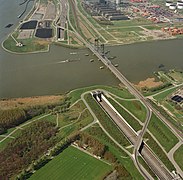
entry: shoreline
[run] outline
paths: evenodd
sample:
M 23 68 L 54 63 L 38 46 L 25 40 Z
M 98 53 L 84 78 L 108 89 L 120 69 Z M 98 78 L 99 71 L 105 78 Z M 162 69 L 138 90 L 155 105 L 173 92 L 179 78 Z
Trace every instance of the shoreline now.
M 65 44 L 60 44 L 62 43 L 58 44 L 57 42 L 53 42 L 49 44 L 48 45 L 48 49 L 46 50 L 41 51 L 40 49 L 40 51 L 24 52 L 20 52 L 12 51 L 4 47 L 4 42 L 8 39 L 5 39 L 5 40 L 1 42 L 1 45 L 2 49 L 9 53 L 14 54 L 24 55 L 27 54 L 44 53 L 48 53 L 50 50 L 50 46 L 54 45 L 59 46 L 60 46 L 72 49 L 85 49 L 85 47 L 81 46 L 77 46 Z M 169 41 L 178 40 L 182 40 L 182 38 L 179 38 L 175 37 L 177 38 L 163 39 L 148 40 L 146 41 L 140 41 L 128 43 L 118 44 L 105 44 L 106 47 L 123 46 L 133 45 L 137 44 L 148 43 L 152 43 L 162 41 Z M 12 35 L 12 33 L 10 33 L 7 37 Z
M 21 20 L 12 32 L 6 36 L 6 37 L 1 43 L 1 45 L 2 49 L 9 53 L 21 55 L 29 54 L 42 53 L 49 52 L 50 48 L 51 45 L 55 45 L 62 46 L 68 48 L 75 49 L 79 48 L 81 49 L 85 47 L 80 46 L 70 45 L 62 43 L 58 44 L 57 41 L 52 41 L 48 46 L 47 50 L 33 51 L 25 52 L 21 52 L 13 51 L 4 47 L 4 43 L 13 33 L 17 31 L 18 27 L 23 23 L 29 21 L 29 19 L 36 11 L 39 6 L 40 2 L 40 0 L 35 0 L 33 5 L 31 9 L 23 19 L 24 20 Z M 141 41 L 127 42 L 119 44 L 106 44 L 104 45 L 110 47 L 117 46 L 123 46 L 136 44 L 147 43 L 162 41 L 176 40 L 180 39 L 181 41 L 182 37 L 178 37 L 174 36 L 175 37 L 166 38 L 162 39 L 162 38 L 157 39 L 145 40 Z M 39 3 L 37 7 L 36 5 L 37 1 Z M 35 7 L 35 11 L 34 9 Z M 32 15 L 31 13 L 32 11 Z

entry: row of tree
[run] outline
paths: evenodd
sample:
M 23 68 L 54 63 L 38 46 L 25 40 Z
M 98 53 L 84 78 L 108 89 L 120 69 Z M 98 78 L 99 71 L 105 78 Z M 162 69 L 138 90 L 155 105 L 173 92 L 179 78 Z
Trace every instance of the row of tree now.
M 29 165 L 32 161 L 36 160 L 46 152 L 47 152 L 49 148 L 54 146 L 56 143 L 56 134 L 58 130 L 53 123 L 46 121 L 40 121 L 34 123 L 30 126 L 24 130 L 22 130 L 20 135 L 15 139 L 8 144 L 4 150 L 0 151 L 0 179 L 5 180 L 3 179 L 8 179 L 16 174 Z

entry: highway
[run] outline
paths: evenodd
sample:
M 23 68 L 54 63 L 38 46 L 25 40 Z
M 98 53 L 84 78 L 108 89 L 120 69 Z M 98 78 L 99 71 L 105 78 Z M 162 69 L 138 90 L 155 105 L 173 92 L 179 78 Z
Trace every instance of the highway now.
M 134 87 L 118 69 L 112 64 L 110 60 L 100 54 L 93 45 L 92 45 L 83 38 L 72 25 L 71 21 L 70 23 L 69 12 L 68 15 L 68 19 L 70 24 L 76 35 L 85 45 L 88 48 L 94 53 L 112 73 L 118 78 L 120 82 L 126 86 L 131 93 L 132 94 L 143 103 L 147 110 L 147 113 L 146 120 L 143 127 L 141 131 L 137 137 L 136 141 L 134 144 L 134 148 L 135 160 L 140 169 L 140 167 L 137 156 L 138 156 L 138 151 L 140 146 L 142 142 L 143 136 L 145 133 L 151 117 L 152 112 L 166 124 L 178 138 L 178 139 L 182 141 L 183 139 L 182 132 L 181 132 L 178 130 L 156 110 L 144 96 Z M 145 153 L 144 157 L 147 159 L 148 165 L 152 165 L 151 166 L 155 165 L 155 167 L 152 167 L 158 176 L 163 179 L 168 177 L 168 179 L 172 179 L 171 173 L 166 171 L 166 173 L 163 171 L 162 171 L 161 167 L 163 166 L 162 163 L 157 163 L 153 162 L 153 159 L 155 160 L 156 158 L 151 158 L 154 156 L 148 158 L 149 149 L 145 148 L 145 150 L 142 150 L 142 154 Z M 78 14 L 76 12 L 76 8 L 73 10 L 75 11 L 74 14 Z M 145 174 L 141 171 L 142 174 L 144 175 Z M 72 5 L 74 6 L 74 3 L 72 2 L 73 3 Z M 77 17 L 78 16 L 74 17 L 77 18 Z M 168 172 L 168 176 L 167 174 Z
M 157 158 L 145 143 L 144 142 L 144 146 L 142 149 L 141 154 L 142 156 L 150 167 L 159 178 L 163 180 L 169 180 L 173 179 L 173 177 L 172 175 L 159 159 Z M 116 113 L 109 105 L 103 97 L 101 102 L 98 102 L 101 106 L 113 120 L 116 124 L 122 131 L 132 144 L 135 145 L 138 138 L 138 137 L 137 133 L 134 132 L 120 115 L 121 114 Z

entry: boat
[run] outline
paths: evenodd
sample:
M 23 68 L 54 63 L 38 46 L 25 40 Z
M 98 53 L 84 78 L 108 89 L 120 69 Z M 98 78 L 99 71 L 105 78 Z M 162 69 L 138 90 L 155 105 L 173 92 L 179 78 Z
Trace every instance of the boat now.
M 117 67 L 120 65 L 116 64 L 113 66 Z
M 104 66 L 100 66 L 100 69 L 104 69 Z
M 116 58 L 116 56 L 112 56 L 107 59 L 110 59 L 111 60 Z
M 7 25 L 6 24 L 5 28 L 9 28 L 14 25 L 11 23 Z
M 70 54 L 74 55 L 78 53 L 76 52 L 71 52 Z
M 166 67 L 162 64 L 161 64 L 157 67 L 162 68 Z
M 85 54 L 85 56 L 89 56 L 89 54 Z
M 90 59 L 90 62 L 94 62 L 94 59 Z

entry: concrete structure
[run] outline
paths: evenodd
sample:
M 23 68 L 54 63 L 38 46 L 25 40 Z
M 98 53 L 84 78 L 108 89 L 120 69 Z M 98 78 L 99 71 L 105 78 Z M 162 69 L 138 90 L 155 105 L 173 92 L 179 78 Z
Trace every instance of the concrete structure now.
M 182 10 L 183 8 L 183 4 L 179 4 L 178 6 L 177 4 L 177 9 L 178 9 Z
M 120 4 L 120 0 L 116 0 L 116 5 L 119 5 Z
M 176 9 L 176 5 L 175 4 L 171 4 L 169 7 L 169 9 L 174 10 Z
M 171 1 L 166 1 L 166 6 L 168 7 L 174 3 Z

